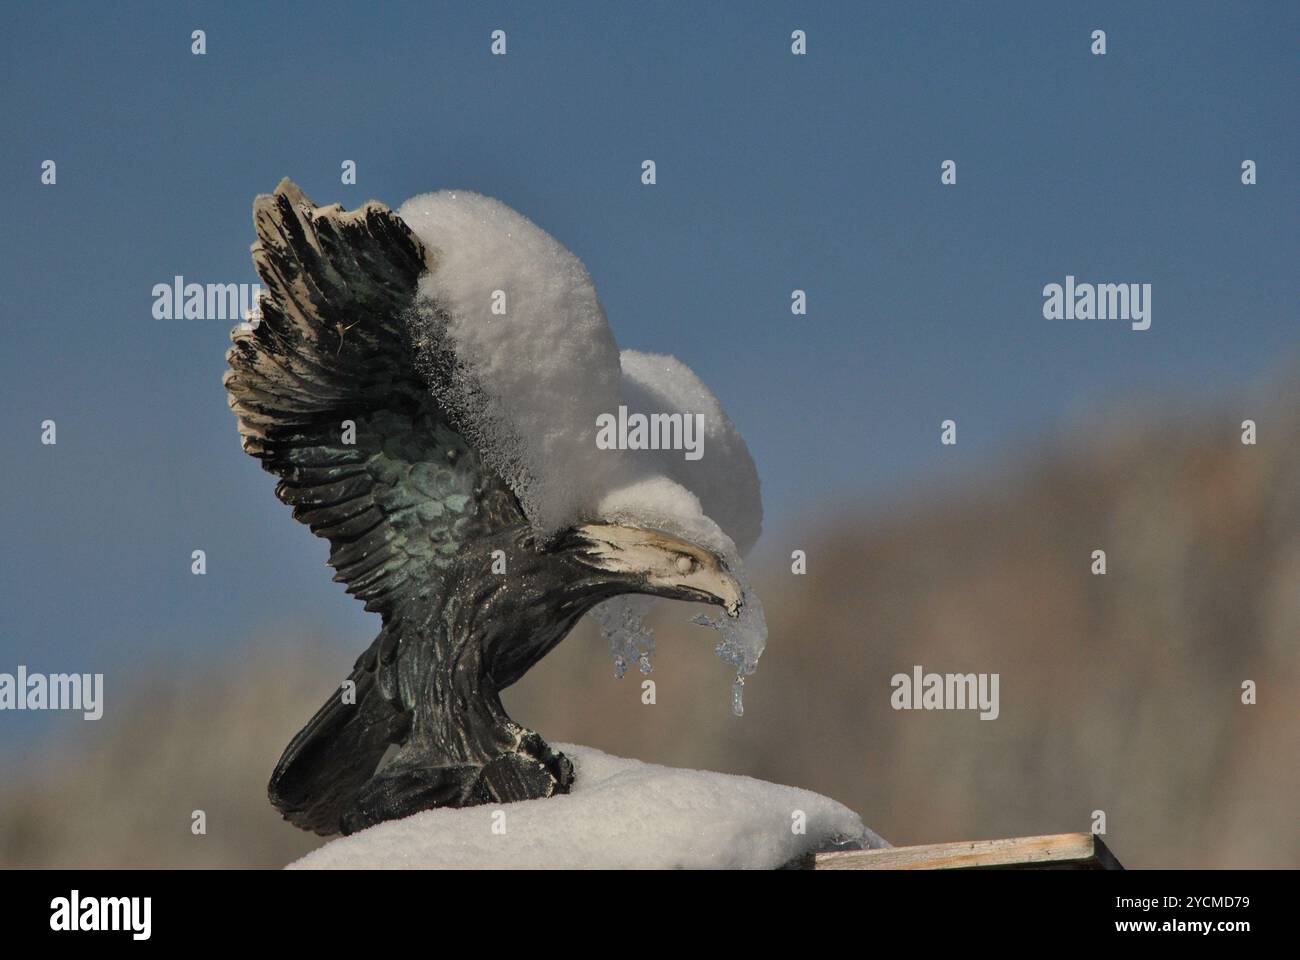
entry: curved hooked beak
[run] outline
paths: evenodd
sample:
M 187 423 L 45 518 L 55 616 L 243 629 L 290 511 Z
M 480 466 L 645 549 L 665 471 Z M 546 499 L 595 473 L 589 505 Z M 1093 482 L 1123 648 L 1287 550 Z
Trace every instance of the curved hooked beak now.
M 583 563 L 596 569 L 625 576 L 630 580 L 628 592 L 637 592 L 676 599 L 709 603 L 721 606 L 731 618 L 738 618 L 743 604 L 743 589 L 722 558 L 711 551 L 665 532 L 614 524 L 594 523 L 576 527 L 576 557 Z

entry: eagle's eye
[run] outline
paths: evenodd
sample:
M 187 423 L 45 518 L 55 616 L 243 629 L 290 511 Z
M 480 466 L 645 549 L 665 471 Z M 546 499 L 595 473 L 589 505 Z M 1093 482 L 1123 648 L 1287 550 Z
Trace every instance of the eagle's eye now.
M 681 554 L 677 557 L 676 564 L 676 569 L 680 574 L 685 575 L 693 573 L 697 566 L 697 561 L 693 558 L 685 554 Z

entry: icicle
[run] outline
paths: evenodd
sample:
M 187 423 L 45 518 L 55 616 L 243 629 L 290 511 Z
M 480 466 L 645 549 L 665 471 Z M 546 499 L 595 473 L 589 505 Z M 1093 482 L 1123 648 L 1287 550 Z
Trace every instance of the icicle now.
M 630 664 L 635 663 L 642 674 L 650 674 L 653 670 L 652 657 L 655 651 L 655 644 L 652 630 L 645 625 L 644 620 L 655 598 L 639 595 L 623 595 L 606 601 L 596 606 L 592 611 L 592 616 L 600 627 L 601 633 L 608 643 L 613 657 L 615 677 L 620 679 L 624 676 Z
M 716 629 L 721 635 L 714 652 L 723 662 L 737 669 L 737 679 L 732 688 L 732 709 L 737 716 L 743 716 L 743 690 L 744 678 L 755 673 L 759 659 L 766 645 L 767 630 L 762 605 L 749 583 L 742 565 L 734 558 L 728 561 L 733 573 L 741 585 L 743 593 L 740 616 L 735 619 L 720 613 L 715 619 L 703 614 L 695 616 L 690 622 Z

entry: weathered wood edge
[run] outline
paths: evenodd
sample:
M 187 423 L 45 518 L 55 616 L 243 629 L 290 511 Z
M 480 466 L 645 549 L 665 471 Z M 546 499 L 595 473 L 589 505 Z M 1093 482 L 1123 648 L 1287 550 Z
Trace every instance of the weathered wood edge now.
M 838 851 L 812 854 L 799 865 L 804 869 L 825 870 L 841 870 L 1030 869 L 1123 870 L 1123 866 L 1100 838 L 1088 833 L 1072 833 L 1052 835 L 923 845 L 874 850 Z

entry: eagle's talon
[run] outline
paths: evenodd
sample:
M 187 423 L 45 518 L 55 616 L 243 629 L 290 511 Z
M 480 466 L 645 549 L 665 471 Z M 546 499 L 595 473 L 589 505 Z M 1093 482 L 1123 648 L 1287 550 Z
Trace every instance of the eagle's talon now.
M 552 760 L 545 762 L 521 752 L 511 752 L 500 756 L 485 766 L 479 775 L 479 787 L 485 802 L 510 803 L 553 796 L 558 793 L 567 793 L 573 780 L 572 765 L 562 754 L 551 753 Z
M 520 742 L 520 750 L 543 764 L 557 782 L 557 792 L 566 794 L 574 781 L 574 769 L 571 761 L 562 753 L 551 748 L 540 735 L 533 731 L 529 731 Z

